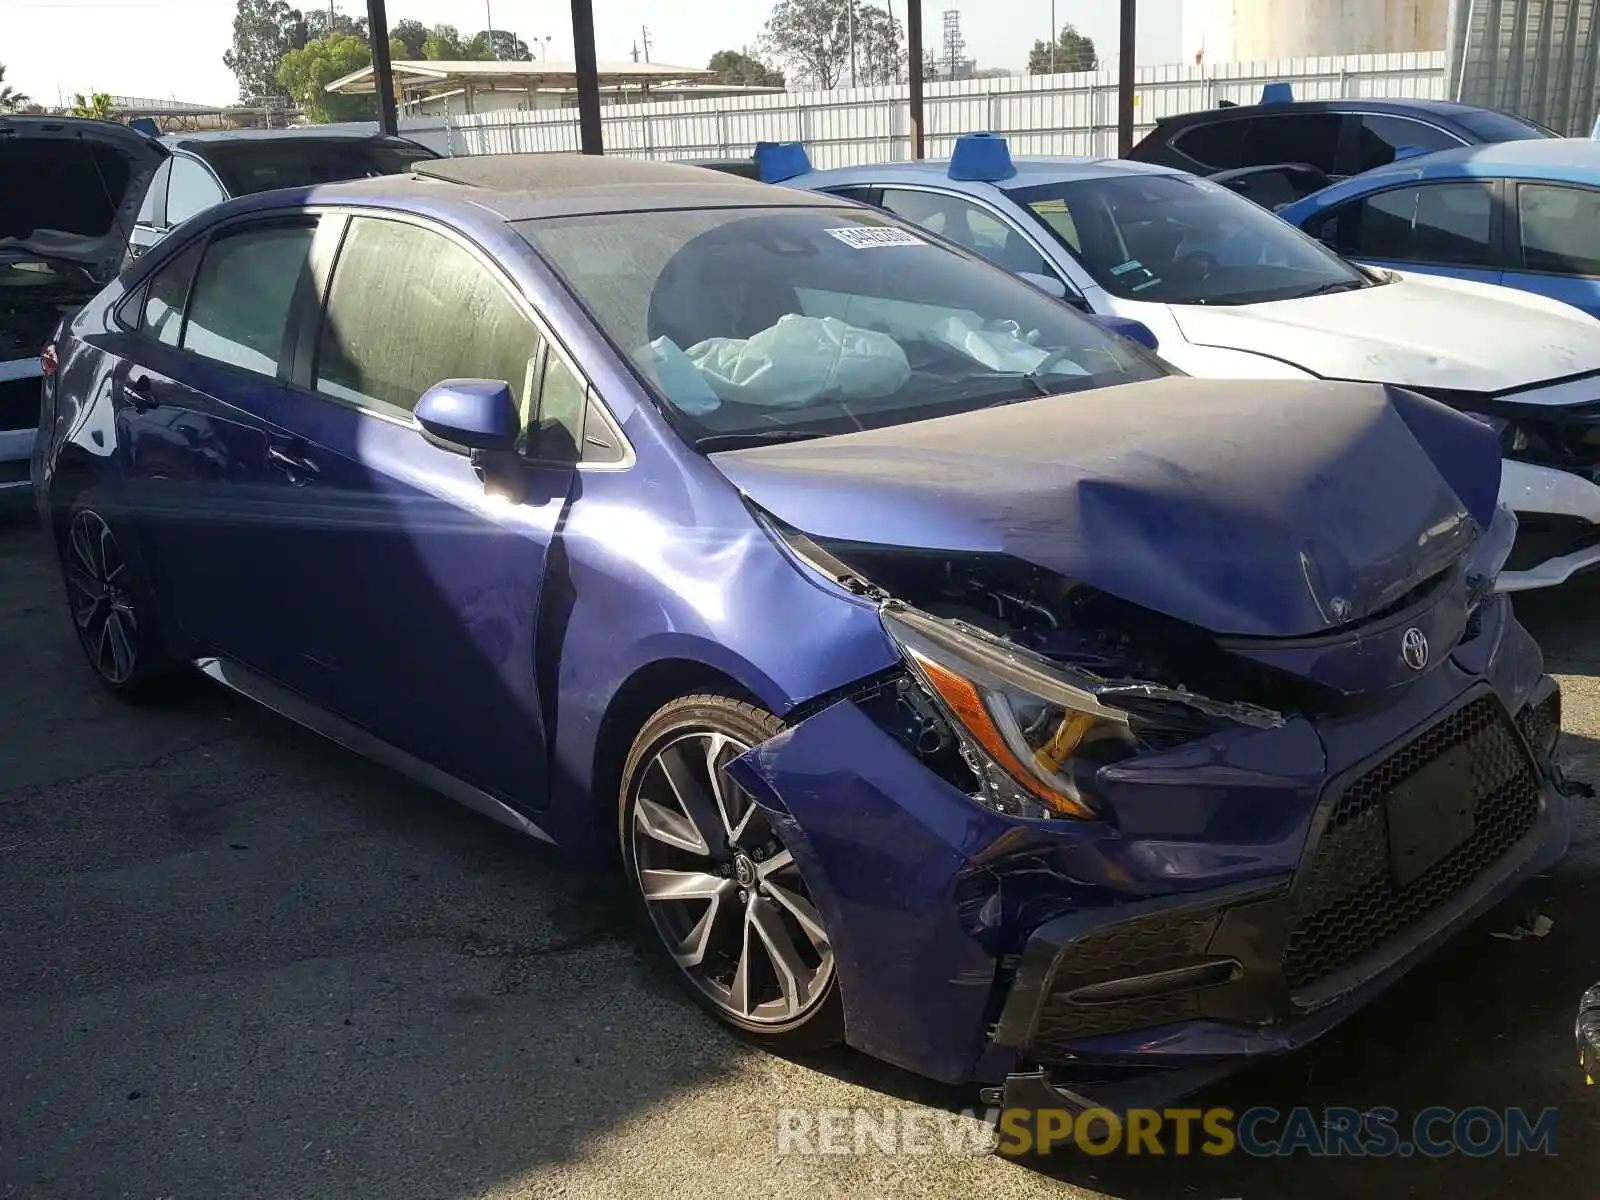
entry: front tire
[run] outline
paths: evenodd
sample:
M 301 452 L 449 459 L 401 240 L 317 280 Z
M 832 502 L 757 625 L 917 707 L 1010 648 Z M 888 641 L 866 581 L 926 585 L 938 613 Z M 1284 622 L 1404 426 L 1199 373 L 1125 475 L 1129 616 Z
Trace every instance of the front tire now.
M 620 840 L 629 881 L 648 929 L 695 1000 L 718 1020 L 768 1048 L 781 1053 L 815 1051 L 843 1041 L 843 1015 L 831 943 L 798 865 L 761 809 L 725 773 L 728 762 L 784 730 L 783 721 L 756 706 L 721 695 L 706 694 L 677 699 L 657 711 L 640 729 L 624 766 L 620 796 Z
M 62 543 L 62 562 L 69 609 L 84 657 L 102 685 L 118 697 L 135 703 L 166 695 L 179 669 L 161 644 L 150 594 L 112 525 L 100 510 L 84 502 L 73 506 Z

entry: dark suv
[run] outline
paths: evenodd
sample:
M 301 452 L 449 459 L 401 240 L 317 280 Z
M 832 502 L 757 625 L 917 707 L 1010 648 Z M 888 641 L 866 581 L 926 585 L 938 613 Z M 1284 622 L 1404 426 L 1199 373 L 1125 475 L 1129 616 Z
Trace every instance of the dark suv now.
M 1390 164 L 1398 157 L 1462 146 L 1558 136 L 1553 131 L 1521 117 L 1441 100 L 1345 99 L 1324 101 L 1283 101 L 1221 108 L 1165 118 L 1129 152 L 1128 158 L 1213 176 L 1232 185 L 1232 172 L 1249 171 L 1248 185 L 1235 188 L 1269 207 L 1277 207 L 1330 182 Z M 1255 170 L 1281 164 L 1303 164 L 1313 170 L 1262 177 Z
M 178 223 L 228 198 L 275 189 L 316 185 L 366 177 L 406 173 L 416 161 L 440 157 L 423 145 L 407 139 L 348 129 L 304 129 L 231 131 L 173 135 L 161 139 L 170 153 L 170 160 L 153 179 L 137 217 L 128 251 L 132 259 L 160 241 Z

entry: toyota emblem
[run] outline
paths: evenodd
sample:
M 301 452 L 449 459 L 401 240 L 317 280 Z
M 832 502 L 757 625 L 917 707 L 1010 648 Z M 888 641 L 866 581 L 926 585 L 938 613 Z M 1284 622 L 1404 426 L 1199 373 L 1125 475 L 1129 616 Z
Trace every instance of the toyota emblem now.
M 1402 634 L 1401 649 L 1404 662 L 1415 671 L 1421 671 L 1426 668 L 1429 660 L 1429 645 L 1425 634 L 1418 627 L 1410 627 Z

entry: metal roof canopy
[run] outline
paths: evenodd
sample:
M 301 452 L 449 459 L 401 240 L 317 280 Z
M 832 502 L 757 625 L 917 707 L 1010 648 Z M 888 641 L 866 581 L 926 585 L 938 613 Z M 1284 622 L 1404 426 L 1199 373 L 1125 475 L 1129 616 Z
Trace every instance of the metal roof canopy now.
M 394 83 L 401 88 L 435 87 L 445 89 L 472 87 L 522 91 L 530 89 L 571 90 L 579 86 L 580 65 L 574 62 L 544 61 L 474 61 L 394 60 L 391 65 Z M 714 74 L 709 69 L 626 62 L 596 64 L 597 84 L 614 88 L 630 84 L 635 86 L 698 79 Z M 329 82 L 324 90 L 334 93 L 369 94 L 375 90 L 373 67 L 369 66 Z

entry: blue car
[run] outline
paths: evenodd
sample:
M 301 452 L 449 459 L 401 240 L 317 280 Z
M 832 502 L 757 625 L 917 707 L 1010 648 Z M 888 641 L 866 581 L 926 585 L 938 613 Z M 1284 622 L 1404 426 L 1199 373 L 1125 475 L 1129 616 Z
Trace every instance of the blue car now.
M 1589 139 L 1543 139 L 1461 148 L 1409 158 L 1324 189 L 1280 210 L 1279 215 L 1346 257 L 1396 269 L 1496 283 L 1553 298 L 1600 317 L 1600 141 Z
M 702 1006 L 727 1025 L 781 1051 L 847 1043 L 929 1077 L 998 1086 L 1014 1101 L 1157 1069 L 1171 1089 L 1316 1038 L 1567 847 L 1568 815 L 1551 758 L 1561 697 L 1495 582 L 1515 521 L 1497 502 L 1499 447 L 1488 428 L 1414 393 L 1378 385 L 1194 380 L 1034 287 L 890 215 L 832 198 L 662 163 L 525 156 L 421 162 L 410 175 L 238 198 L 187 221 L 53 334 L 33 480 L 88 665 L 115 694 L 145 700 L 193 669 L 538 839 L 620 861 L 646 931 Z

